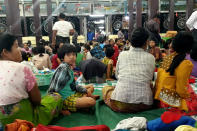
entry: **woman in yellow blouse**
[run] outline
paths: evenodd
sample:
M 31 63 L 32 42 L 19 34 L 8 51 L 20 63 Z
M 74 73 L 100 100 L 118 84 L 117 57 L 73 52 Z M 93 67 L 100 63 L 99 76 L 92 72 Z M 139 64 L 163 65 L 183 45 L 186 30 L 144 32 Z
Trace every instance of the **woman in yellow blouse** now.
M 155 99 L 160 100 L 161 102 L 166 104 L 171 107 L 176 107 L 180 109 L 181 110 L 188 111 L 188 107 L 186 101 L 190 96 L 189 92 L 187 90 L 189 77 L 191 72 L 193 68 L 193 65 L 191 61 L 185 59 L 186 55 L 186 53 L 190 52 L 191 49 L 193 44 L 193 38 L 191 34 L 186 32 L 181 32 L 176 35 L 176 36 L 174 40 L 173 39 L 172 47 L 175 52 L 168 56 L 164 58 L 164 60 L 161 66 L 158 70 L 158 75 L 156 83 L 156 90 Z

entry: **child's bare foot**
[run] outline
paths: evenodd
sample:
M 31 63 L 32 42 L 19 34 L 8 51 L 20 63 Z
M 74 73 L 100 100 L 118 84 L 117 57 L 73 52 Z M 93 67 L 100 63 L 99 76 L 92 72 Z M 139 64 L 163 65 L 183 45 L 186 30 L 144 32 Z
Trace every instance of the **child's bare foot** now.
M 62 110 L 61 113 L 65 116 L 71 115 L 71 112 L 68 110 Z
M 101 97 L 98 95 L 92 95 L 91 97 L 96 100 L 97 100 Z

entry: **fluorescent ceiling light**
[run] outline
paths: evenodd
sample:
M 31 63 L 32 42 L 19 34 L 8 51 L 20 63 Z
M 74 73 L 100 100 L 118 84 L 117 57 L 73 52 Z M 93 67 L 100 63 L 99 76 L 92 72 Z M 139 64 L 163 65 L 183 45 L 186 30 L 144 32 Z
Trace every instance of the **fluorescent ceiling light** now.
M 104 29 L 104 27 L 97 27 L 100 29 Z
M 90 17 L 104 17 L 104 15 L 90 15 Z
M 125 20 L 129 20 L 129 16 L 125 16 Z
M 103 24 L 104 22 L 104 20 L 99 20 L 101 21 L 94 21 L 95 24 Z

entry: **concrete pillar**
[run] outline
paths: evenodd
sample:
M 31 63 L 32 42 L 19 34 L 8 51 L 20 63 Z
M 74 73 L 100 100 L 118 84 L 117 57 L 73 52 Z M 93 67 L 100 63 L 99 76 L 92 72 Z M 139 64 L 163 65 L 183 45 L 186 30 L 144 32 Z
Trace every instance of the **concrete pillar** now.
M 129 18 L 129 27 L 128 36 L 129 39 L 130 41 L 131 37 L 133 29 L 134 22 L 133 17 L 133 4 L 134 0 L 128 0 L 128 4 Z
M 53 24 L 52 13 L 52 4 L 51 0 L 47 0 L 47 13 L 48 19 L 47 17 L 48 29 L 48 33 L 50 44 L 52 41 L 52 28 Z
M 168 30 L 174 30 L 174 11 L 175 1 L 174 0 L 170 0 L 170 4 L 169 17 L 170 18 Z
M 142 0 L 137 0 L 136 2 L 137 6 L 136 9 L 137 7 L 136 12 L 136 26 L 138 27 L 142 27 Z
M 187 0 L 186 9 L 186 19 L 188 19 L 192 13 L 194 8 L 194 0 Z
M 42 39 L 41 25 L 40 12 L 40 0 L 32 0 L 33 6 L 34 21 L 35 31 L 36 41 L 36 45 L 38 45 L 40 39 Z
M 9 32 L 14 35 L 18 37 L 19 46 L 20 45 L 22 44 L 22 38 L 23 34 L 22 36 L 21 23 L 20 13 L 19 6 L 19 1 L 17 0 L 5 0 L 6 12 L 6 17 L 8 29 Z

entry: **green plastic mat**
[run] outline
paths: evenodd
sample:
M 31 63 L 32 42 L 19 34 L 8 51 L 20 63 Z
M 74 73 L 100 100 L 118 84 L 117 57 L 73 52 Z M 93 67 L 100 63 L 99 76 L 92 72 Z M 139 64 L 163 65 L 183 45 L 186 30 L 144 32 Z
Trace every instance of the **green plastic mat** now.
M 100 95 L 101 97 L 99 100 L 97 100 L 95 107 L 87 111 L 80 111 L 75 113 L 71 113 L 71 115 L 67 116 L 63 116 L 61 115 L 53 120 L 50 125 L 55 125 L 65 127 L 87 126 L 95 125 L 99 125 L 104 124 L 111 128 L 109 129 L 114 129 L 118 122 L 124 119 L 126 119 L 130 117 L 138 116 L 139 117 L 144 117 L 148 119 L 146 120 L 152 120 L 161 116 L 161 114 L 166 110 L 162 109 L 156 109 L 143 112 L 140 112 L 135 114 L 121 113 L 113 112 L 109 107 L 105 105 L 104 101 L 102 100 L 102 87 L 107 84 L 97 84 L 94 94 Z M 46 94 L 46 90 L 41 90 L 41 94 L 44 95 Z

